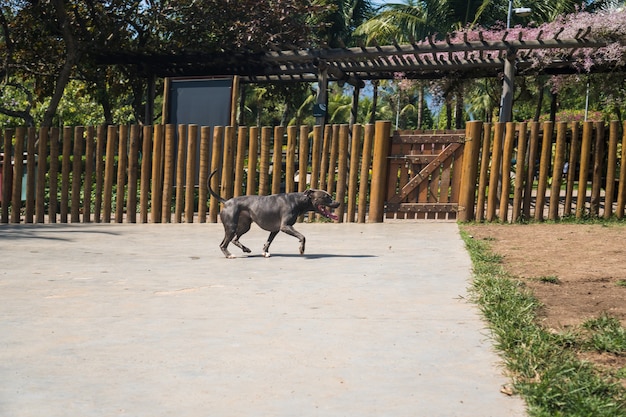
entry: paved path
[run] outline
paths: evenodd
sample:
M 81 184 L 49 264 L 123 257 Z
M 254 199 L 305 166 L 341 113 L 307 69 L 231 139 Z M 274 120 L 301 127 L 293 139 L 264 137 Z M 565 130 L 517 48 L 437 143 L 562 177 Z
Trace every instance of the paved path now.
M 525 415 L 522 400 L 499 393 L 506 382 L 475 307 L 465 300 L 471 266 L 455 223 L 400 222 L 380 224 L 301 224 L 296 227 L 307 236 L 307 255 L 297 256 L 297 240 L 281 233 L 274 242 L 270 260 L 259 255 L 267 234 L 255 227 L 241 240 L 253 250 L 252 256 L 227 261 L 217 247 L 222 237 L 222 225 L 0 225 L 0 415 L 8 417 L 87 417 L 91 416 L 186 417 L 429 416 L 505 417 Z

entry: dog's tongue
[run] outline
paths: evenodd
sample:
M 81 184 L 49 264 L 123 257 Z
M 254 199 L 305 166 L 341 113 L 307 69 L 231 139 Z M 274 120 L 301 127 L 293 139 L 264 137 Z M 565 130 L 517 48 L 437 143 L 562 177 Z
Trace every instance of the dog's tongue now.
M 333 220 L 338 220 L 338 216 L 327 210 L 326 210 L 324 206 L 318 206 L 318 211 L 324 216 Z

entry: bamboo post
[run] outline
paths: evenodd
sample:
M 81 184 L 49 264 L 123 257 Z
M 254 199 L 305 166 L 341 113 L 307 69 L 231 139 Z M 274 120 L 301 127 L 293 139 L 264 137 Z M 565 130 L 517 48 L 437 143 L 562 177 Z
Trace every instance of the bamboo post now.
M 60 133 L 59 128 L 53 127 L 50 133 L 50 157 L 49 180 L 49 195 L 48 218 L 48 223 L 57 223 L 58 201 L 58 182 L 59 160 L 59 141 Z
M 78 126 L 74 128 L 74 138 L 72 173 L 73 172 L 72 178 L 71 199 L 71 220 L 73 223 L 80 222 L 80 191 L 82 183 L 82 160 L 84 136 L 84 127 Z
M 548 215 L 548 219 L 554 221 L 558 220 L 559 214 L 560 194 L 565 160 L 567 123 L 565 122 L 559 122 L 557 125 L 557 131 L 555 155 L 552 177 L 552 182 L 550 194 L 550 198 Z
M 583 123 L 583 135 L 581 147 L 581 155 L 579 176 L 578 189 L 576 208 L 576 218 L 579 219 L 585 215 L 587 187 L 587 182 L 591 150 L 592 137 L 593 133 L 593 122 L 588 121 Z
M 14 133 L 14 129 L 5 129 L 3 136 L 3 145 L 2 150 L 4 154 L 2 161 L 3 162 L 2 169 L 2 186 L 0 223 L 8 223 L 10 214 L 9 209 L 9 203 L 11 189 L 12 185 L 11 181 L 12 171 L 11 157 L 12 151 L 12 138 Z
M 372 180 L 368 222 L 383 222 L 385 200 L 388 154 L 390 144 L 391 130 L 391 122 L 387 121 L 377 121 L 375 125 L 375 134 L 373 151 L 372 174 Z
M 257 175 L 258 167 L 257 169 L 258 157 L 259 133 L 258 127 L 254 126 L 250 128 L 249 146 L 248 157 L 248 173 L 246 195 L 253 195 L 257 194 Z
M 72 139 L 72 127 L 63 127 L 62 146 L 62 165 L 61 188 L 61 211 L 60 213 L 61 223 L 68 223 L 69 205 L 70 175 L 71 167 Z
M 240 196 L 244 194 L 243 190 L 244 186 L 244 169 L 246 153 L 247 144 L 248 140 L 248 128 L 244 126 L 240 126 L 238 129 L 237 140 L 236 160 L 235 167 L 235 172 L 234 189 L 233 196 L 235 197 Z
M 117 172 L 117 193 L 116 204 L 115 223 L 123 223 L 125 203 L 125 192 L 127 171 L 128 159 L 128 143 L 129 129 L 128 125 L 121 125 L 119 128 L 118 161 Z
M 198 210 L 198 219 L 199 223 L 206 223 L 208 196 L 207 182 L 210 169 L 210 127 L 206 126 L 202 126 L 200 132 L 201 132 L 200 141 L 200 154 L 199 159 L 200 163 L 199 172 L 199 187 Z
M 176 139 L 176 126 L 171 124 L 165 125 L 165 140 L 164 161 L 163 184 L 163 195 L 161 203 L 161 221 L 164 223 L 171 223 L 172 199 L 174 180 L 175 143 Z
M 594 163 L 593 164 L 592 191 L 590 205 L 590 215 L 593 217 L 598 217 L 599 213 L 602 175 L 603 162 L 604 158 L 604 137 L 605 131 L 603 122 L 595 122 L 595 142 L 593 150 Z
M 296 150 L 297 135 L 298 127 L 296 126 L 287 126 L 287 142 L 286 159 L 285 182 L 285 190 L 288 194 L 295 191 L 295 172 Z
M 366 124 L 364 130 L 363 145 L 359 181 L 359 197 L 357 213 L 358 211 L 358 217 L 357 221 L 363 224 L 366 220 L 367 205 L 370 180 L 370 166 L 372 158 L 372 150 L 374 135 L 374 124 Z
M 304 192 L 307 188 L 308 163 L 309 151 L 309 126 L 301 126 L 300 132 L 298 156 L 299 169 L 298 172 L 298 192 Z M 304 219 L 304 215 L 299 215 L 297 221 L 301 223 Z
M 526 175 L 525 170 L 525 165 L 527 145 L 527 122 L 518 123 L 519 128 L 518 137 L 518 145 L 516 159 L 516 166 L 514 188 L 514 193 L 512 213 L 512 222 L 517 222 L 521 219 L 522 199 L 522 195 L 524 187 L 524 180 Z
M 617 149 L 619 129 L 619 121 L 611 121 L 609 126 L 610 130 L 609 135 L 609 139 L 607 163 L 607 170 L 605 191 L 605 195 L 604 218 L 609 219 L 613 214 L 613 206 L 615 195 L 615 185 L 617 162 Z
M 347 124 L 342 124 L 339 129 L 338 152 L 337 184 L 336 193 L 336 198 L 341 205 L 335 210 L 340 222 L 344 222 L 344 215 L 346 207 L 345 203 L 346 191 L 346 186 L 348 159 L 348 151 L 350 131 L 350 126 Z
M 151 219 L 152 223 L 161 223 L 163 190 L 163 169 L 164 163 L 163 159 L 164 151 L 164 139 L 165 125 L 161 124 L 154 125 L 153 138 L 152 164 L 151 175 Z
M 269 167 L 270 151 L 271 131 L 271 127 L 261 127 L 261 149 L 259 169 L 259 195 L 267 195 L 269 192 Z
M 570 216 L 572 209 L 573 193 L 575 178 L 576 168 L 580 155 L 580 148 L 579 127 L 579 123 L 573 123 L 572 126 L 571 141 L 568 164 L 565 202 L 563 216 Z
M 44 223 L 45 219 L 45 194 L 46 176 L 48 164 L 47 162 L 49 137 L 48 132 L 49 134 L 48 128 L 40 128 L 39 135 L 37 169 L 37 176 L 35 202 L 35 223 Z
M 27 135 L 27 176 L 26 193 L 25 216 L 25 223 L 33 223 L 33 221 L 35 210 L 35 198 L 36 176 L 36 157 L 35 153 L 36 133 L 36 129 L 33 127 L 29 127 Z
M 623 122 L 622 131 L 623 133 L 621 145 L 621 156 L 620 160 L 621 166 L 619 178 L 619 183 L 617 203 L 616 214 L 617 218 L 622 219 L 624 216 L 624 212 L 626 200 L 626 133 L 626 121 Z
M 188 125 L 178 125 L 177 148 L 175 191 L 175 206 L 174 223 L 181 223 L 184 204 L 185 190 L 185 171 L 187 155 L 188 129 Z
M 211 172 L 219 171 L 222 157 L 222 146 L 224 138 L 224 126 L 215 126 L 213 133 L 212 153 L 211 160 Z M 215 198 L 210 198 L 209 207 L 209 222 L 216 223 L 219 210 L 219 201 Z M 219 186 L 220 182 L 219 173 L 211 178 L 210 187 L 219 194 Z
M 99 126 L 98 127 L 96 135 L 96 144 L 95 151 L 96 155 L 95 164 L 95 177 L 96 185 L 94 207 L 94 221 L 97 223 L 101 223 L 103 189 L 104 185 L 104 170 L 105 164 L 104 160 L 106 151 L 106 141 L 107 127 L 103 125 Z
M 198 125 L 193 124 L 188 127 L 187 154 L 185 181 L 185 223 L 193 223 L 195 212 L 195 188 L 198 141 Z
M 482 122 L 477 121 L 467 122 L 465 137 L 465 145 L 463 153 L 461 183 L 459 199 L 459 211 L 458 220 L 462 222 L 472 221 L 475 217 L 475 212 L 476 192 L 479 156 L 481 148 L 481 140 L 483 132 L 483 127 Z
M 546 121 L 543 126 L 543 134 L 540 158 L 539 175 L 537 190 L 535 213 L 535 219 L 541 222 L 544 218 L 544 210 L 546 198 L 546 193 L 548 182 L 548 176 L 552 151 L 552 139 L 554 124 L 550 121 Z
M 235 128 L 232 126 L 226 126 L 225 128 L 222 173 L 222 180 L 221 184 L 222 188 L 222 197 L 225 199 L 230 199 L 233 195 L 233 180 L 234 158 L 234 150 L 235 140 L 234 136 Z
M 148 223 L 149 219 L 148 217 L 150 196 L 150 182 L 152 175 L 152 160 L 154 156 L 152 152 L 152 139 L 154 128 L 151 126 L 143 126 L 143 135 L 141 162 L 141 172 L 140 195 L 140 223 Z
M 284 127 L 280 126 L 276 126 L 274 129 L 274 141 L 272 163 L 272 186 L 271 190 L 272 194 L 276 194 L 280 193 L 281 180 L 282 174 L 282 151 L 284 131 Z
M 357 200 L 356 202 L 357 195 L 359 171 L 358 173 L 360 158 L 361 140 L 363 132 L 363 126 L 355 123 L 352 127 L 349 176 L 348 187 L 347 222 L 355 222 Z
M 528 157 L 528 168 L 526 178 L 526 182 L 523 201 L 523 208 L 522 210 L 524 219 L 531 219 L 531 204 L 535 174 L 535 169 L 537 157 L 539 140 L 540 122 L 532 122 L 530 125 L 530 133 Z
M 127 213 L 127 222 L 132 223 L 136 223 L 137 207 L 138 170 L 139 145 L 140 135 L 140 126 L 136 124 L 130 126 L 128 167 L 128 190 Z
M 503 150 L 502 171 L 502 186 L 499 211 L 500 215 L 500 219 L 503 223 L 508 221 L 508 210 L 509 204 L 510 184 L 511 163 L 513 152 L 513 148 L 515 140 L 516 128 L 516 124 L 512 122 L 507 122 L 506 125 L 505 141 Z
M 319 180 L 320 176 L 321 151 L 321 147 L 323 138 L 323 129 L 321 125 L 317 125 L 313 127 L 313 137 L 311 153 L 311 188 L 315 189 L 320 188 Z
M 22 204 L 21 202 L 23 170 L 24 169 L 23 158 L 26 133 L 26 127 L 18 127 L 15 131 L 14 160 L 13 173 L 12 196 L 10 222 L 13 223 L 20 223 L 21 209 Z M 5 153 L 5 164 L 8 160 L 10 166 L 10 153 Z M 3 205 L 9 201 L 3 200 Z
M 321 154 L 319 178 L 319 188 L 323 190 L 327 190 L 327 178 L 326 174 L 328 169 L 330 148 L 331 146 L 333 131 L 334 130 L 332 125 L 326 125 L 323 127 L 324 131 L 324 137 L 322 145 L 322 150 Z
M 84 196 L 83 203 L 83 213 L 82 222 L 87 223 L 91 222 L 91 213 L 92 193 L 94 181 L 93 181 L 95 157 L 95 130 L 93 126 L 89 126 L 86 131 L 85 146 L 85 177 L 83 185 L 83 192 Z
M 333 194 L 335 190 L 336 172 L 338 153 L 339 146 L 340 126 L 336 126 L 333 130 L 332 140 L 331 141 L 329 161 L 328 165 L 327 188 L 328 193 Z
M 117 126 L 108 126 L 107 131 L 106 151 L 105 160 L 104 190 L 103 195 L 103 222 L 108 223 L 111 221 L 112 207 L 112 189 L 114 177 L 115 157 L 115 149 L 117 137 Z
M 500 175 L 500 171 L 502 156 L 503 138 L 505 123 L 499 122 L 495 124 L 490 173 L 489 186 L 487 200 L 487 212 L 486 219 L 489 223 L 494 220 L 496 216 L 496 206 L 498 195 L 497 191 L 499 187 Z
M 476 203 L 475 218 L 478 221 L 483 221 L 485 217 L 485 204 L 488 180 L 489 180 L 489 166 L 491 159 L 491 123 L 483 123 L 483 139 L 481 152 L 479 177 L 477 197 Z

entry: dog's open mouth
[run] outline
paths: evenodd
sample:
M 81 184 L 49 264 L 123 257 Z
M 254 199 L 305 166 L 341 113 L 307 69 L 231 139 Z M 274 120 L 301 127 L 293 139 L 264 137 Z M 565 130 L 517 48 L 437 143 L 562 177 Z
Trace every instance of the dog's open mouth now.
M 326 207 L 322 205 L 318 205 L 317 207 L 317 211 L 321 214 L 327 218 L 334 220 L 338 220 L 338 216 L 334 214 L 330 211 L 326 209 Z

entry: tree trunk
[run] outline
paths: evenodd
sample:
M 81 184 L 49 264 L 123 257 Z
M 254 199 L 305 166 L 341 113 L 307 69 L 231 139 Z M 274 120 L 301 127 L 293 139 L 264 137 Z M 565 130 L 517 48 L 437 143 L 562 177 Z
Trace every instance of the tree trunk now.
M 539 89 L 539 92 L 537 101 L 537 105 L 534 118 L 533 121 L 538 122 L 541 115 L 543 101 L 545 86 L 542 84 Z
M 557 100 L 558 96 L 557 93 L 555 93 L 551 92 L 550 95 L 551 99 L 550 108 L 550 121 L 555 122 L 556 120 L 556 116 L 558 105 Z
M 463 86 L 459 84 L 456 95 L 455 112 L 455 129 L 462 129 L 463 123 L 463 107 L 464 97 Z
M 423 122 L 424 104 L 424 86 L 420 83 L 418 90 L 418 109 L 417 114 L 417 129 L 421 129 L 422 127 Z
M 370 124 L 374 124 L 376 120 L 376 116 L 378 97 L 378 91 L 379 81 L 377 80 L 373 80 L 372 83 L 373 88 L 372 105 L 371 113 L 369 122 Z

